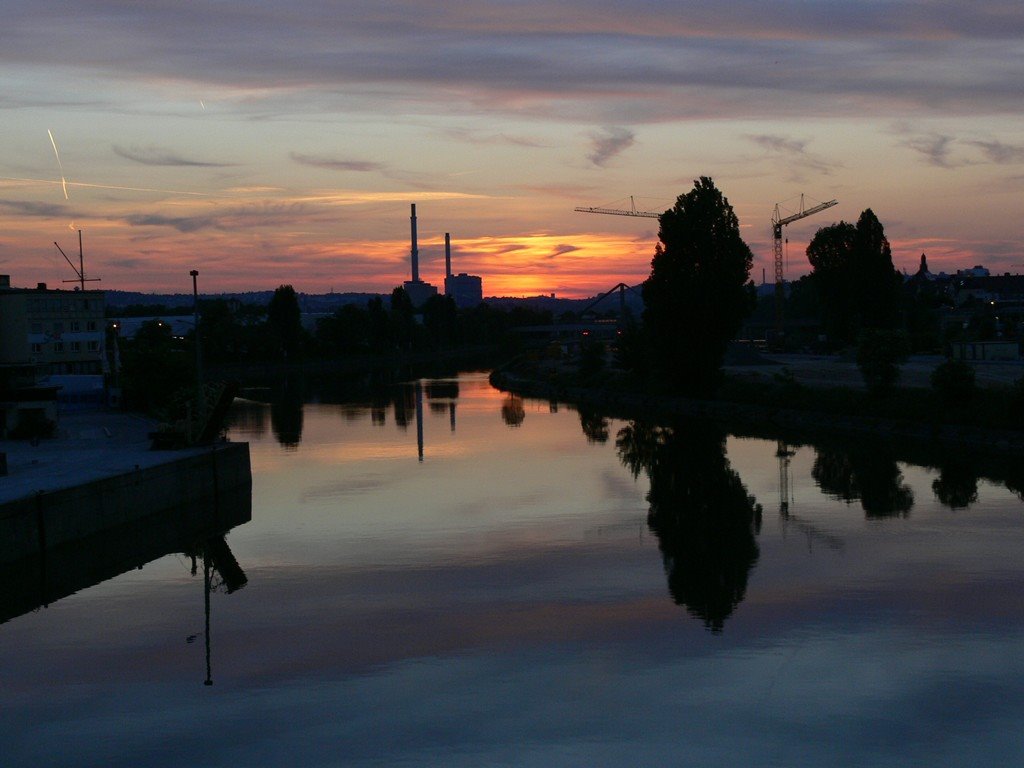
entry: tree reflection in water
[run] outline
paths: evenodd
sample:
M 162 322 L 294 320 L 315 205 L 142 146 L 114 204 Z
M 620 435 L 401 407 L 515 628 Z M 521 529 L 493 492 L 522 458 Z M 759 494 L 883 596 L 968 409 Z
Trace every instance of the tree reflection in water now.
M 279 444 L 288 449 L 296 449 L 301 441 L 303 426 L 303 404 L 305 400 L 305 394 L 300 383 L 286 379 L 273 394 L 270 405 L 271 426 L 275 437 Z
M 522 397 L 510 393 L 503 402 L 501 408 L 501 413 L 504 423 L 510 427 L 519 427 L 523 422 L 525 418 L 525 411 Z
M 725 456 L 725 433 L 712 423 L 694 421 L 666 428 L 635 422 L 618 431 L 616 442 L 619 458 L 636 478 L 642 470 L 650 479 L 648 526 L 657 535 L 672 598 L 717 634 L 744 597 L 750 572 L 760 556 L 755 534 L 760 531 L 761 509 Z
M 609 437 L 609 428 L 610 424 L 609 420 L 597 411 L 580 406 L 578 409 L 582 430 L 589 443 L 600 444 L 606 443 Z
M 850 503 L 859 500 L 866 516 L 872 518 L 906 516 L 914 505 L 913 491 L 903 483 L 903 476 L 894 458 L 880 445 L 858 447 L 848 451 L 829 448 L 816 448 L 816 455 L 811 475 L 821 490 L 836 498 Z
M 960 461 L 952 460 L 943 463 L 940 469 L 940 475 L 932 483 L 933 492 L 940 503 L 952 509 L 966 509 L 978 501 L 978 476 L 970 465 Z

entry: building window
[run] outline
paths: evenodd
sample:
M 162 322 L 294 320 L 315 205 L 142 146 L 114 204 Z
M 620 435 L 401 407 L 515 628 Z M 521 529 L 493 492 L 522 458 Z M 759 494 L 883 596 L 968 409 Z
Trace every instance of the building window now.
M 40 343 L 31 343 L 31 351 L 34 353 L 41 353 L 43 349 L 43 345 Z
M 56 335 L 64 332 L 64 326 L 63 322 L 58 321 L 54 322 L 53 331 Z
M 78 321 L 70 321 L 70 332 L 81 332 L 81 323 Z
M 81 352 L 81 342 L 77 341 L 73 341 L 70 345 L 71 352 Z
M 88 351 L 94 352 L 99 350 L 99 341 L 88 341 Z
M 60 353 L 64 352 L 64 343 L 59 341 L 54 343 L 54 351 Z
M 87 330 L 90 331 L 95 331 L 96 329 L 96 322 L 94 321 L 87 321 Z

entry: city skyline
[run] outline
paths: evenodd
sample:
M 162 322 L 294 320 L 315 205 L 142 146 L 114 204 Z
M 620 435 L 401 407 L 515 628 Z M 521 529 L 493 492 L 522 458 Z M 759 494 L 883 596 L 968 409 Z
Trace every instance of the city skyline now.
M 1024 186 L 1023 68 L 1024 9 L 1013 3 L 882 2 L 850 5 L 828 1 L 763 4 L 698 2 L 670 8 L 649 1 L 422 4 L 400 0 L 380 7 L 299 0 L 288 5 L 123 3 L 83 0 L 70 14 L 60 2 L 14 2 L 2 31 L 4 145 L 0 158 L 0 270 L 20 286 L 75 277 L 52 242 L 71 254 L 83 229 L 87 273 L 107 289 L 184 293 L 197 267 L 203 292 L 270 289 L 287 282 L 301 292 L 388 291 L 409 277 L 409 203 L 418 204 L 421 277 L 439 286 L 444 280 L 444 233 L 452 233 L 453 271 L 482 275 L 485 295 L 592 296 L 621 281 L 635 285 L 647 276 L 658 235 L 656 220 L 574 213 L 575 206 L 605 206 L 665 210 L 701 176 L 710 176 L 729 199 L 755 257 L 752 279 L 772 278 L 770 217 L 776 202 L 839 200 L 839 206 L 788 227 L 787 278 L 807 272 L 804 248 L 817 229 L 871 207 L 885 227 L 897 268 L 913 273 L 923 251 L 933 272 L 983 264 L 996 273 L 1021 271 L 1019 199 Z

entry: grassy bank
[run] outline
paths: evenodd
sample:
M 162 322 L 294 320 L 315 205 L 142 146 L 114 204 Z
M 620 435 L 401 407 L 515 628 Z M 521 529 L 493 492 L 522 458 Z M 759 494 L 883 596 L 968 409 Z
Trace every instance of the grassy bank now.
M 850 387 L 821 387 L 804 385 L 786 373 L 768 377 L 727 373 L 713 399 L 699 400 L 678 397 L 657 381 L 610 368 L 585 375 L 576 366 L 554 361 L 522 358 L 496 371 L 491 380 L 500 388 L 531 396 L 560 400 L 607 411 L 611 415 L 648 418 L 695 416 L 714 418 L 742 426 L 776 426 L 851 434 L 879 434 L 916 440 L 939 440 L 976 449 L 1024 451 L 1024 386 L 974 389 L 969 398 L 953 403 L 931 388 L 897 387 L 883 396 Z

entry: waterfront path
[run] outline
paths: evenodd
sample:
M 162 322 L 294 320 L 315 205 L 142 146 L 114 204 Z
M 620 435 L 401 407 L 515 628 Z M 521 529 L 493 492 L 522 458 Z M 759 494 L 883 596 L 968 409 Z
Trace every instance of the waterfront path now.
M 728 373 L 754 378 L 770 378 L 787 370 L 799 383 L 814 387 L 836 387 L 863 388 L 863 378 L 853 358 L 831 355 L 765 353 L 750 359 L 738 358 L 731 360 L 727 356 L 725 369 Z M 973 361 L 978 386 L 985 387 L 1010 386 L 1024 375 L 1024 361 Z M 913 355 L 901 367 L 900 386 L 929 388 L 932 371 L 947 359 L 939 355 Z
M 0 477 L 0 505 L 41 491 L 52 491 L 161 464 L 194 453 L 209 451 L 209 447 L 172 451 L 150 450 L 149 433 L 157 429 L 157 422 L 137 415 L 115 412 L 61 413 L 55 437 L 33 443 L 26 440 L 0 440 L 0 452 L 6 453 L 8 474 Z

